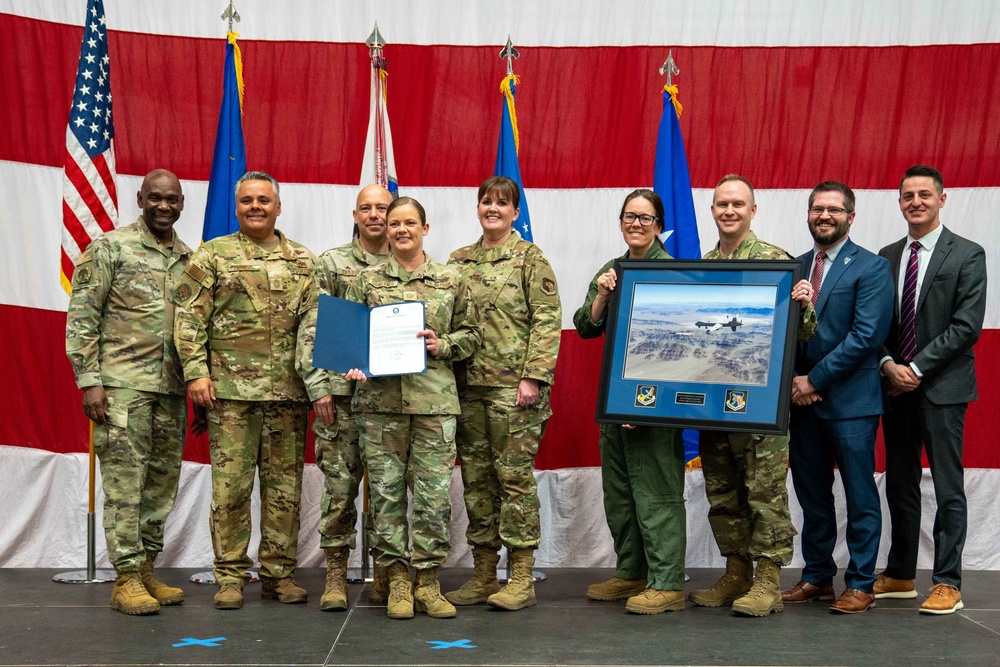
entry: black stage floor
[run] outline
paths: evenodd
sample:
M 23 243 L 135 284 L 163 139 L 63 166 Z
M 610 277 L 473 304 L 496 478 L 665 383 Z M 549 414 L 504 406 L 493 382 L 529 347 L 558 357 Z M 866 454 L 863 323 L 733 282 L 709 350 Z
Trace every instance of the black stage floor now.
M 128 617 L 108 608 L 111 584 L 58 584 L 50 579 L 58 570 L 0 569 L 0 666 L 13 665 L 729 665 L 927 665 L 1000 666 L 1000 572 L 966 572 L 963 588 L 965 609 L 951 616 L 918 615 L 918 600 L 879 600 L 877 608 L 860 615 L 833 615 L 822 602 L 786 606 L 783 613 L 760 619 L 738 617 L 727 609 L 686 608 L 683 612 L 641 617 L 625 613 L 624 602 L 594 603 L 585 598 L 585 585 L 611 576 L 608 570 L 560 569 L 547 571 L 548 580 L 535 585 L 539 606 L 518 612 L 501 612 L 482 606 L 460 608 L 456 619 L 435 620 L 419 614 L 412 621 L 387 620 L 384 607 L 367 604 L 367 584 L 351 585 L 349 611 L 322 613 L 317 609 L 325 572 L 320 569 L 300 570 L 296 579 L 311 592 L 308 605 L 287 605 L 259 600 L 259 584 L 249 585 L 243 610 L 222 612 L 213 608 L 214 587 L 187 582 L 192 570 L 158 570 L 167 583 L 184 585 L 187 601 L 148 617 Z M 691 569 L 688 590 L 710 585 L 722 571 Z M 443 570 L 442 581 L 446 591 L 458 585 L 471 570 Z M 784 570 L 782 585 L 793 584 L 798 571 Z M 917 586 L 930 587 L 929 574 L 921 571 Z

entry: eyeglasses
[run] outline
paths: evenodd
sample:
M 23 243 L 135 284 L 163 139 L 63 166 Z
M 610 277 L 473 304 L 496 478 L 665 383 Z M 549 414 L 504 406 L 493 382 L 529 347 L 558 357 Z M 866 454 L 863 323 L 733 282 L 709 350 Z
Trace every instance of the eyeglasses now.
M 809 209 L 810 214 L 817 217 L 821 216 L 825 211 L 832 217 L 837 217 L 850 212 L 842 207 L 828 207 L 814 206 Z
M 638 220 L 642 226 L 650 226 L 657 220 L 656 216 L 645 214 L 641 214 L 641 215 L 630 212 L 626 212 L 622 214 L 621 219 L 622 223 L 627 224 L 631 224 Z

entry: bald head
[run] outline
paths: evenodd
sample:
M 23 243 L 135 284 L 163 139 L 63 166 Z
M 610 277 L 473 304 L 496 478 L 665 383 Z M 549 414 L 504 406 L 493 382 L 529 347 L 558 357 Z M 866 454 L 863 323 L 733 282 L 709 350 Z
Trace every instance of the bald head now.
M 379 254 L 388 253 L 386 233 L 386 212 L 393 199 L 392 194 L 385 188 L 376 184 L 363 187 L 358 195 L 353 215 L 360 241 L 367 251 Z
M 143 221 L 151 233 L 161 242 L 169 241 L 173 237 L 172 228 L 183 210 L 184 200 L 180 182 L 176 175 L 166 169 L 156 169 L 146 175 L 137 194 L 137 203 L 142 213 Z

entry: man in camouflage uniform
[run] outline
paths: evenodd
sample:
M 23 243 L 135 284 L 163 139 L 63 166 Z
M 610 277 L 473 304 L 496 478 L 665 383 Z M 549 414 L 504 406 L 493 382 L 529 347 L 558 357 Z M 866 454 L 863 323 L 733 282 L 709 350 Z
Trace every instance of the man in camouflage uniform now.
M 782 610 L 779 582 L 780 568 L 792 559 L 794 530 L 788 507 L 786 483 L 789 449 L 789 436 L 701 431 L 700 451 L 708 500 L 710 504 L 709 521 L 721 552 L 727 559 L 727 571 L 712 588 L 692 591 L 688 598 L 695 604 L 710 607 L 731 606 L 735 612 L 750 616 L 764 616 Z M 712 212 L 721 239 L 703 259 L 794 259 L 779 247 L 760 241 L 749 228 L 756 211 L 752 185 L 744 177 L 733 174 L 721 178 L 714 193 Z M 810 340 L 817 328 L 817 318 L 811 302 L 811 286 L 804 279 L 793 287 L 792 298 L 803 304 L 798 333 L 799 340 Z
M 185 204 L 179 180 L 170 171 L 155 170 L 146 176 L 136 197 L 142 214 L 133 224 L 107 233 L 95 240 L 77 261 L 67 321 L 66 350 L 75 372 L 77 384 L 84 392 L 84 411 L 94 423 L 94 448 L 100 459 L 105 496 L 104 525 L 109 557 L 117 575 L 110 606 L 129 615 L 157 613 L 161 605 L 179 604 L 184 598 L 183 590 L 164 585 L 153 574 L 152 565 L 163 546 L 164 526 L 176 496 L 185 436 L 186 407 L 184 382 L 172 335 L 174 314 L 171 295 L 192 253 L 172 229 Z
M 324 610 L 347 610 L 347 561 L 349 552 L 356 542 L 357 509 L 355 504 L 364 469 L 358 438 L 358 429 L 350 406 L 355 384 L 337 373 L 322 372 L 322 380 L 307 388 L 317 414 L 314 423 L 316 463 L 324 475 L 324 486 L 320 506 L 320 547 L 326 552 L 327 564 L 326 587 L 319 606 Z M 352 242 L 326 251 L 319 256 L 315 270 L 315 278 L 319 293 L 343 298 L 362 270 L 383 263 L 389 256 L 385 217 L 393 195 L 380 185 L 368 185 L 359 192 L 353 216 L 356 233 Z M 303 349 L 298 352 L 299 372 L 306 378 L 312 371 L 313 335 L 302 336 Z M 370 602 L 386 602 L 387 581 L 378 562 L 369 598 Z M 315 327 L 315 313 L 311 313 L 306 327 Z
M 303 315 L 315 306 L 314 257 L 309 250 L 274 229 L 281 207 L 277 181 L 264 172 L 248 172 L 236 182 L 236 210 L 240 231 L 208 241 L 194 254 L 174 294 L 178 308 L 174 336 L 192 402 L 207 409 L 213 492 L 210 522 L 215 558 L 215 577 L 221 588 L 215 597 L 216 609 L 239 609 L 243 603 L 242 589 L 249 580 L 246 570 L 253 564 L 247 553 L 251 532 L 250 507 L 255 468 L 259 468 L 261 503 L 261 536 L 259 555 L 263 599 L 276 599 L 285 603 L 306 602 L 307 592 L 294 582 L 304 450 L 309 406 L 307 391 L 295 368 L 296 338 Z
M 435 618 L 455 617 L 455 609 L 441 594 L 437 575 L 450 549 L 450 483 L 456 455 L 456 417 L 460 409 L 452 362 L 469 357 L 481 343 L 482 333 L 476 322 L 467 286 L 462 282 L 458 269 L 432 261 L 422 250 L 422 240 L 428 229 L 422 207 L 412 198 L 402 197 L 391 203 L 386 216 L 392 256 L 384 263 L 366 270 L 347 291 L 347 298 L 368 306 L 419 301 L 425 303 L 425 329 L 418 334 L 426 338 L 427 364 L 426 373 L 366 378 L 360 371 L 352 370 L 347 377 L 364 381 L 357 386 L 352 404 L 369 473 L 377 559 L 390 576 L 387 616 L 397 619 L 413 618 L 415 608 Z M 412 484 L 413 510 L 411 531 L 407 531 L 407 483 Z M 417 571 L 416 587 L 411 591 L 407 564 Z
M 475 575 L 460 588 L 445 595 L 456 606 L 485 602 L 497 608 L 516 610 L 535 605 L 532 571 L 534 550 L 540 545 L 540 505 L 534 473 L 534 461 L 547 419 L 551 416 L 550 393 L 561 336 L 561 308 L 554 271 L 538 247 L 520 238 L 511 226 L 519 213 L 519 191 L 514 180 L 497 176 L 485 180 L 479 189 L 478 213 L 484 233 L 476 243 L 453 251 L 449 263 L 459 267 L 478 310 L 484 338 L 481 348 L 457 369 L 461 402 L 457 441 L 469 524 L 465 535 L 473 550 Z M 501 592 L 496 573 L 499 547 L 507 546 L 512 563 L 512 577 Z

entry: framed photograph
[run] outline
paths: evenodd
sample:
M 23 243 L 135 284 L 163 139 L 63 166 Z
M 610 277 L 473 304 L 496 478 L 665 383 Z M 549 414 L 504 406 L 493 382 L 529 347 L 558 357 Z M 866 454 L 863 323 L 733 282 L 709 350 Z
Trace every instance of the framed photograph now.
M 791 299 L 792 287 L 801 279 L 802 264 L 795 260 L 622 260 L 615 263 L 618 280 L 609 305 L 597 411 L 598 422 L 776 434 L 787 432 L 792 371 L 801 305 Z

